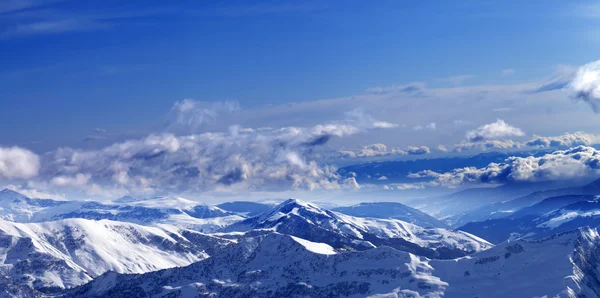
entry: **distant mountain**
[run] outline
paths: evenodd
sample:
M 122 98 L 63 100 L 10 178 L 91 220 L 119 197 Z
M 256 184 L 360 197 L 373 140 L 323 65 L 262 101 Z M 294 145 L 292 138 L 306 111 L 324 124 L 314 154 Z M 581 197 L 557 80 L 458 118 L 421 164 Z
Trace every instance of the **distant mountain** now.
M 550 198 L 544 200 L 532 206 L 524 208 L 504 218 L 492 219 L 480 222 L 475 222 L 469 223 L 459 228 L 460 230 L 467 231 L 481 237 L 485 237 L 494 243 L 498 243 L 510 238 L 523 238 L 539 239 L 553 234 L 562 232 L 585 226 L 596 227 L 600 224 L 600 202 L 597 196 L 570 195 Z
M 337 207 L 330 210 L 357 217 L 368 217 L 386 219 L 397 219 L 416 225 L 427 228 L 449 228 L 446 224 L 423 212 L 400 203 L 392 202 L 366 202 L 355 205 L 344 207 Z
M 445 229 L 425 228 L 399 220 L 393 219 L 359 218 L 323 209 L 313 204 L 290 198 L 267 213 L 235 223 L 223 229 L 222 232 L 244 232 L 257 229 L 270 230 L 302 238 L 314 242 L 325 243 L 340 251 L 353 250 L 363 250 L 384 245 L 421 255 L 436 258 L 451 258 L 465 255 L 488 248 L 492 246 L 486 241 L 467 233 L 450 231 Z
M 160 197 L 149 199 L 142 199 L 124 198 L 111 202 L 102 203 L 91 201 L 58 201 L 47 199 L 33 199 L 7 189 L 0 191 L 0 219 L 18 222 L 41 222 L 72 218 L 80 218 L 96 220 L 104 219 L 142 224 L 166 223 L 186 228 L 191 228 L 204 232 L 210 232 L 245 218 L 217 207 L 207 205 L 177 197 Z
M 461 225 L 463 221 L 461 219 L 475 210 L 484 206 L 505 201 L 530 194 L 533 192 L 555 187 L 561 182 L 547 182 L 539 183 L 510 183 L 503 185 L 494 187 L 474 188 L 466 189 L 447 195 L 422 199 L 417 199 L 406 203 L 407 204 L 436 218 L 453 227 Z
M 220 254 L 185 267 L 143 274 L 126 275 L 109 272 L 89 283 L 57 294 L 61 297 L 199 297 L 214 295 L 218 297 L 435 297 L 453 298 L 476 297 L 496 298 L 513 297 L 596 297 L 600 290 L 600 263 L 600 238 L 595 230 L 585 228 L 557 235 L 538 241 L 516 241 L 505 243 L 465 258 L 453 260 L 431 260 L 387 247 L 380 247 L 366 251 L 335 254 L 325 245 L 275 233 L 243 239 L 237 244 L 226 247 Z
M 232 242 L 228 240 L 166 225 L 155 227 L 148 227 L 127 223 L 104 220 L 96 221 L 81 219 L 68 219 L 57 221 L 38 223 L 15 223 L 7 221 L 0 221 L 0 272 L 4 272 L 18 285 L 27 285 L 36 289 L 48 291 L 52 289 L 70 287 L 82 284 L 107 271 L 113 271 L 123 273 L 142 273 L 167 268 L 186 265 L 207 258 L 209 253 L 215 253 Z
M 58 208 L 69 203 L 66 201 L 58 201 L 47 199 L 31 199 L 17 192 L 7 189 L 0 191 L 0 219 L 21 222 L 26 222 L 31 221 L 35 214 L 48 208 Z
M 483 221 L 489 219 L 494 219 L 508 217 L 519 210 L 523 208 L 531 206 L 551 197 L 580 196 L 600 195 L 600 179 L 578 187 L 556 188 L 534 192 L 517 198 L 486 205 L 469 211 L 457 217 L 454 223 L 457 226 L 461 226 L 471 222 Z
M 215 206 L 223 210 L 239 214 L 250 217 L 259 215 L 265 212 L 272 210 L 277 204 L 268 204 L 255 202 L 245 201 L 235 201 L 233 202 L 226 202 Z

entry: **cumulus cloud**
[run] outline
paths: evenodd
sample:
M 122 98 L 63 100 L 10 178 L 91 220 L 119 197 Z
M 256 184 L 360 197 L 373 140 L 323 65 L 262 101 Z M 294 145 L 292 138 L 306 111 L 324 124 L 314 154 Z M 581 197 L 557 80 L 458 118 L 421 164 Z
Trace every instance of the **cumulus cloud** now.
M 471 141 L 479 141 L 493 139 L 499 139 L 508 137 L 521 136 L 525 136 L 524 132 L 520 129 L 510 125 L 501 119 L 497 119 L 497 121 L 492 123 L 486 124 L 468 132 L 467 131 L 466 137 Z
M 409 146 L 405 149 L 396 148 L 388 149 L 386 145 L 381 143 L 371 144 L 372 145 L 363 146 L 360 150 L 356 151 L 346 150 L 342 150 L 338 152 L 341 157 L 348 158 L 365 158 L 385 156 L 398 155 L 422 155 L 430 153 L 430 148 L 426 146 Z
M 479 150 L 483 151 L 492 150 L 497 149 L 495 150 L 517 149 L 525 147 L 521 142 L 511 140 L 486 140 L 473 142 L 469 141 L 464 141 L 458 144 L 455 144 L 450 147 L 454 152 L 460 152 L 472 150 Z M 443 145 L 447 152 L 448 149 Z
M 582 66 L 578 69 L 574 77 L 567 86 L 570 96 L 574 99 L 584 101 L 590 105 L 594 112 L 598 113 L 600 106 L 600 60 L 589 63 Z
M 400 150 L 394 149 L 388 151 L 386 144 L 376 143 L 378 144 L 373 144 L 365 146 L 357 151 L 343 150 L 339 152 L 342 157 L 354 158 L 359 157 L 371 157 L 384 156 L 392 154 L 405 154 L 405 152 Z
M 600 151 L 591 147 L 579 146 L 566 150 L 560 150 L 538 157 L 531 156 L 527 157 L 510 157 L 502 163 L 491 163 L 487 166 L 482 168 L 471 167 L 459 168 L 443 173 L 428 170 L 408 175 L 409 178 L 433 178 L 430 182 L 417 183 L 418 186 L 455 186 L 465 184 L 490 183 L 523 182 L 552 181 L 594 176 L 600 174 Z
M 577 132 L 573 133 L 566 133 L 562 135 L 552 137 L 534 136 L 531 140 L 526 143 L 527 146 L 534 147 L 546 148 L 557 147 L 570 147 L 574 146 L 583 145 L 589 146 L 590 145 L 597 144 L 600 140 L 599 136 L 583 132 Z
M 9 179 L 25 179 L 33 177 L 37 175 L 40 169 L 40 158 L 34 153 L 26 149 L 18 147 L 14 147 L 4 148 L 0 147 L 0 178 Z
M 413 155 L 418 155 L 429 154 L 431 149 L 426 146 L 419 146 L 417 147 L 413 146 L 409 146 L 406 151 L 408 154 Z
M 600 143 L 600 136 L 583 132 L 576 132 L 574 133 L 564 133 L 563 135 L 555 136 L 541 136 L 535 135 L 528 141 L 521 142 L 509 139 L 495 140 L 467 141 L 462 141 L 461 143 L 450 145 L 440 145 L 436 148 L 443 152 L 460 152 L 472 150 L 479 150 L 483 151 L 492 150 L 504 150 L 530 148 L 561 148 L 572 147 L 582 145 L 588 146 Z

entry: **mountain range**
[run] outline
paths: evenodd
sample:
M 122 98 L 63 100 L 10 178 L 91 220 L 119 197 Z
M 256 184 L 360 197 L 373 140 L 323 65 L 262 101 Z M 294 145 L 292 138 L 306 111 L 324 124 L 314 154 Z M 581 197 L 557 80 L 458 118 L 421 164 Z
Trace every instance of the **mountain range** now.
M 60 293 L 60 297 L 285 297 L 442 297 L 446 298 L 485 297 L 597 297 L 600 287 L 597 277 L 600 272 L 598 267 L 600 238 L 595 230 L 584 228 L 536 241 L 521 240 L 503 244 L 475 254 L 469 257 L 452 260 L 432 260 L 388 247 L 380 247 L 365 251 L 341 253 L 336 254 L 330 247 L 278 233 L 246 238 L 238 243 L 227 247 L 217 255 L 185 267 L 169 269 L 143 274 L 126 275 L 110 272 L 85 285 Z
M 70 201 L 31 198 L 10 190 L 0 192 L 0 297 L 445 297 L 595 297 L 600 291 L 598 264 L 600 240 L 595 227 L 600 225 L 600 199 L 595 193 L 597 182 L 580 187 L 547 189 L 514 198 L 516 207 L 496 218 L 466 224 L 455 230 L 442 221 L 457 217 L 435 218 L 421 211 L 396 202 L 372 202 L 327 209 L 313 203 L 290 198 L 278 204 L 236 201 L 210 206 L 176 196 L 147 198 L 124 197 L 110 202 Z M 506 187 L 483 191 L 493 193 L 508 189 L 505 196 L 518 195 L 528 189 Z M 486 211 L 508 205 L 491 203 Z M 449 205 L 461 200 L 459 195 L 453 195 Z

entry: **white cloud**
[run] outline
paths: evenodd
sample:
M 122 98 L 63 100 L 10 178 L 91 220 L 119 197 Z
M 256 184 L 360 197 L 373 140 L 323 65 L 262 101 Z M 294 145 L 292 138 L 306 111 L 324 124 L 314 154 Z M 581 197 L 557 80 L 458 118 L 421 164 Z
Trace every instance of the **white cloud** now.
M 526 182 L 566 180 L 577 178 L 594 176 L 600 174 L 600 152 L 592 147 L 581 146 L 565 150 L 560 150 L 538 157 L 533 156 L 525 157 L 510 157 L 503 163 L 491 163 L 483 168 L 468 167 L 455 169 L 449 172 L 441 173 L 427 170 L 409 175 L 408 178 L 423 178 L 428 177 L 434 179 L 429 182 L 415 183 L 419 186 L 455 186 L 463 184 L 494 183 L 504 183 L 512 181 Z
M 91 175 L 89 174 L 85 174 L 77 173 L 76 175 L 72 176 L 57 176 L 51 179 L 51 183 L 56 186 L 63 187 L 82 186 L 86 185 L 90 181 Z
M 4 148 L 0 147 L 0 178 L 11 179 L 24 179 L 31 178 L 37 175 L 40 169 L 40 158 L 34 153 L 24 148 L 16 147 Z
M 419 146 L 417 147 L 413 146 L 409 146 L 408 148 L 407 146 L 406 152 L 411 155 L 418 155 L 429 154 L 431 149 L 426 146 Z
M 578 69 L 574 77 L 567 87 L 571 97 L 577 100 L 581 100 L 589 104 L 595 112 L 599 112 L 600 96 L 600 60 L 598 61 L 592 62 L 582 66 Z
M 440 145 L 437 147 L 439 151 L 446 152 L 450 151 L 461 152 L 471 150 L 479 150 L 483 151 L 492 150 L 505 150 L 527 148 L 559 148 L 572 147 L 582 145 L 588 146 L 600 143 L 600 136 L 582 132 L 577 132 L 573 133 L 564 133 L 563 135 L 555 136 L 541 136 L 535 135 L 528 141 L 521 142 L 509 139 L 495 140 L 463 141 L 457 144 L 449 145 Z
M 492 123 L 486 124 L 468 132 L 467 131 L 466 137 L 471 141 L 479 141 L 493 139 L 500 139 L 508 137 L 519 136 L 523 136 L 526 134 L 520 129 L 512 126 L 500 119 L 497 119 L 497 121 Z
M 370 144 L 372 145 L 363 146 L 360 150 L 356 151 L 346 150 L 342 150 L 338 152 L 341 157 L 348 158 L 368 158 L 384 156 L 399 155 L 422 155 L 430 153 L 430 148 L 426 146 L 408 146 L 405 150 L 398 148 L 393 148 L 389 150 L 385 144 L 380 143 Z
M 464 141 L 458 144 L 455 144 L 451 146 L 452 151 L 457 152 L 461 152 L 469 150 L 477 150 L 486 151 L 492 149 L 516 149 L 525 147 L 523 143 L 508 139 L 506 140 L 486 140 L 473 142 L 469 141 Z
M 526 143 L 527 146 L 534 147 L 548 148 L 555 147 L 570 147 L 582 145 L 586 145 L 587 146 L 597 144 L 600 142 L 600 136 L 595 135 L 582 132 L 576 132 L 574 133 L 566 133 L 562 135 L 558 136 L 550 137 L 534 136 L 531 140 Z

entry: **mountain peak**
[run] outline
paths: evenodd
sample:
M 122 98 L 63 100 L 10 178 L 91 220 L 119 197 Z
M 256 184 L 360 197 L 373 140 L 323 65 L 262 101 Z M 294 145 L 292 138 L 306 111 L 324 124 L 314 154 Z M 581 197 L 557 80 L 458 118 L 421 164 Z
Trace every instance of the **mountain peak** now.
M 302 200 L 291 198 L 289 199 L 288 199 L 279 204 L 279 206 L 296 205 L 302 206 L 306 206 L 307 207 L 311 205 L 317 207 L 316 205 L 312 204 Z
M 3 199 L 24 199 L 28 198 L 24 195 L 18 192 L 6 188 L 0 191 L 0 198 Z
M 291 213 L 297 213 L 299 210 L 306 211 L 313 213 L 326 214 L 324 209 L 312 203 L 311 203 L 297 199 L 287 199 L 276 207 L 272 213 L 282 213 L 286 214 Z

